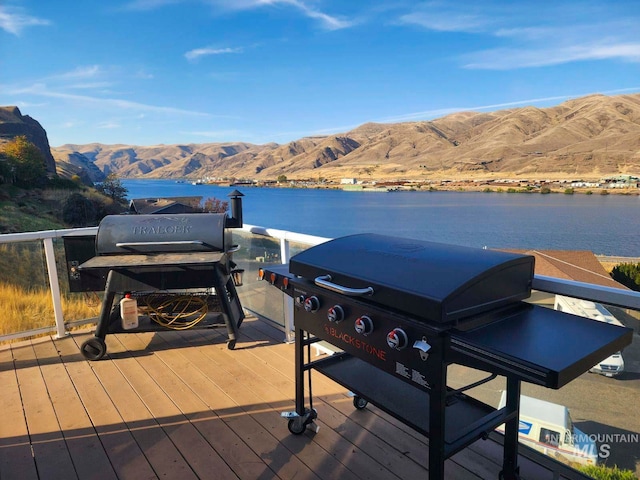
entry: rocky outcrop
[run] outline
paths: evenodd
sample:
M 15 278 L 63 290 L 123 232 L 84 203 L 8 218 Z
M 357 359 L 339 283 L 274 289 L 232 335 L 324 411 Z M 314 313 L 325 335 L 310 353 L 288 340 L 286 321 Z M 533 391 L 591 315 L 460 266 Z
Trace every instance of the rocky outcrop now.
M 5 107 L 0 107 L 0 143 L 9 141 L 18 136 L 24 136 L 41 151 L 45 160 L 46 172 L 51 175 L 56 174 L 56 164 L 51 152 L 46 132 L 39 122 L 27 115 L 22 115 L 17 106 L 7 106 Z

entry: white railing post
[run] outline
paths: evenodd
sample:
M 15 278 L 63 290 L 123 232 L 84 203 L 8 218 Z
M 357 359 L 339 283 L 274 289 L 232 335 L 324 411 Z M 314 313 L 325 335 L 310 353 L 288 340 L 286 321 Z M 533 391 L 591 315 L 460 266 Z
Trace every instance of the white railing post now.
M 285 338 L 285 342 L 289 343 L 295 341 L 294 320 L 293 321 L 294 311 L 294 307 L 293 298 L 288 295 L 283 295 L 283 307 Z M 280 239 L 281 261 L 282 265 L 288 263 L 290 255 L 290 245 L 289 240 L 284 237 Z
M 63 314 L 58 276 L 52 238 L 43 238 L 45 254 L 51 292 L 56 326 L 57 336 L 59 338 L 64 337 L 66 333 Z

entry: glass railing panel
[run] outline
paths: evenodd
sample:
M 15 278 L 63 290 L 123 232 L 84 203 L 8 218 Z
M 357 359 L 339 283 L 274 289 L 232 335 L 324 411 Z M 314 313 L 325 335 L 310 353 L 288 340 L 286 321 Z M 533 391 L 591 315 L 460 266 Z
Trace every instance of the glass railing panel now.
M 47 270 L 42 241 L 28 241 L 17 243 L 0 243 L 0 305 L 2 305 L 2 314 L 0 318 L 0 335 L 6 335 L 43 327 L 49 327 L 55 325 L 51 295 L 49 288 Z
M 63 315 L 66 324 L 83 320 L 97 320 L 100 310 L 103 295 L 103 291 L 87 292 L 71 292 L 70 289 L 67 262 L 64 247 L 64 242 L 62 238 L 55 238 L 53 242 L 56 261 L 56 266 L 59 282 Z
M 236 288 L 243 307 L 259 315 L 267 318 L 280 326 L 284 327 L 284 294 L 278 291 L 266 282 L 258 280 L 258 269 L 268 265 L 281 264 L 280 240 L 237 230 L 233 230 L 233 243 L 239 246 L 239 250 L 233 254 L 233 260 L 237 265 L 236 269 L 242 269 L 242 285 Z

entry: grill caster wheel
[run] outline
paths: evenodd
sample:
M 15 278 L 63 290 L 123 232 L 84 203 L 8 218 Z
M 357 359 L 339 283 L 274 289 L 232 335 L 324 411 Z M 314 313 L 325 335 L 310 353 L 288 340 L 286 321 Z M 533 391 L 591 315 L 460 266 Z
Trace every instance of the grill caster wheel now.
M 91 360 L 100 360 L 105 354 L 107 349 L 105 341 L 102 338 L 94 337 L 87 340 L 81 345 L 80 349 L 81 353 L 86 359 Z
M 288 429 L 292 434 L 296 435 L 300 435 L 305 431 L 306 427 L 303 417 L 296 417 L 288 421 Z
M 227 343 L 227 347 L 229 350 L 233 350 L 235 348 L 236 344 L 236 340 L 234 339 L 235 340 L 231 340 Z
M 356 395 L 356 396 L 353 397 L 353 404 L 356 409 L 360 410 L 364 409 L 368 405 L 368 401 L 362 397 Z

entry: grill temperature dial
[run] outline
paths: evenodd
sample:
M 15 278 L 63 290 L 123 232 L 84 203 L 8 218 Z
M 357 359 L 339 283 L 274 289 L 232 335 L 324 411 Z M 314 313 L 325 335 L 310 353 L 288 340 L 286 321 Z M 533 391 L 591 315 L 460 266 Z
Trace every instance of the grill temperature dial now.
M 327 317 L 330 322 L 334 322 L 338 323 L 342 321 L 344 318 L 344 312 L 343 308 L 339 305 L 334 305 L 328 309 L 327 316 Z
M 354 326 L 355 330 L 358 334 L 368 335 L 373 332 L 373 322 L 369 316 L 363 315 L 355 320 Z
M 304 304 L 303 304 L 305 311 L 312 313 L 313 313 L 317 312 L 320 307 L 320 303 L 319 299 L 315 296 L 310 296 L 312 297 L 308 297 L 304 300 Z
M 406 333 L 400 328 L 396 328 L 387 334 L 387 343 L 389 347 L 397 350 L 401 350 L 405 348 L 408 343 L 408 339 Z

